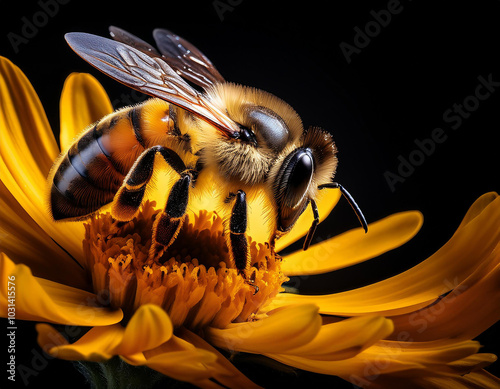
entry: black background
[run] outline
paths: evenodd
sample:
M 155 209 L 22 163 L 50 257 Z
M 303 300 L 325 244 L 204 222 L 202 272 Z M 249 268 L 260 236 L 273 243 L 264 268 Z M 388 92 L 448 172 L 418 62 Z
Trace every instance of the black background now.
M 498 55 L 500 36 L 500 1 L 489 0 L 479 3 L 443 1 L 439 2 L 402 0 L 387 26 L 375 30 L 373 11 L 387 10 L 388 1 L 337 1 L 327 6 L 320 1 L 266 1 L 232 0 L 189 2 L 155 2 L 144 0 L 135 3 L 70 0 L 44 19 L 41 2 L 2 3 L 0 22 L 0 54 L 9 58 L 25 72 L 39 94 L 55 132 L 59 129 L 58 104 L 64 78 L 73 71 L 90 72 L 100 80 L 117 106 L 128 104 L 121 96 L 131 93 L 128 89 L 99 73 L 72 52 L 62 38 L 65 32 L 83 31 L 105 36 L 109 25 L 119 26 L 151 42 L 151 31 L 158 26 L 168 28 L 192 42 L 208 56 L 227 80 L 264 89 L 284 99 L 298 111 L 306 126 L 315 125 L 331 131 L 338 145 L 340 162 L 337 179 L 355 196 L 369 222 L 398 211 L 417 209 L 423 212 L 425 221 L 421 232 L 408 244 L 375 260 L 330 274 L 292 280 L 305 293 L 320 293 L 340 291 L 364 285 L 398 273 L 425 259 L 447 241 L 474 200 L 486 191 L 500 191 L 498 176 L 498 139 L 500 90 L 479 103 L 454 131 L 442 115 L 475 93 L 479 76 L 500 81 L 500 62 Z M 448 139 L 419 161 L 413 172 L 391 189 L 384 174 L 389 171 L 397 175 L 401 157 L 408 159 L 417 148 L 415 141 L 430 138 L 433 129 L 443 128 Z M 55 387 L 85 387 L 82 378 L 66 361 L 50 360 L 37 375 L 30 378 L 28 387 L 38 387 L 45 383 Z M 341 201 L 330 217 L 318 229 L 316 239 L 324 239 L 358 225 L 346 201 Z M 290 386 L 305 384 L 332 387 L 352 387 L 339 380 L 303 373 L 292 379 L 279 375 L 269 382 Z M 31 365 L 36 335 L 32 325 L 23 325 L 18 339 L 17 362 Z M 340 47 L 342 41 L 353 46 L 357 27 L 362 30 L 369 25 L 372 29 L 368 42 L 347 60 Z M 24 24 L 36 17 L 37 32 L 15 47 L 9 39 L 15 34 L 22 36 Z M 494 327 L 479 337 L 486 351 L 494 351 Z

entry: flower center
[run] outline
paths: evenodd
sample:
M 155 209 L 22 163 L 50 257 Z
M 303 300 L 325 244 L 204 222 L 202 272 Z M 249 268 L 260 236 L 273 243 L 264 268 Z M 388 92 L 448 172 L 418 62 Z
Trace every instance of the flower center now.
M 85 226 L 84 253 L 91 276 L 95 293 L 104 298 L 111 307 L 121 307 L 127 320 L 142 304 L 152 303 L 161 306 L 169 315 L 175 327 L 184 326 L 195 330 L 208 326 L 223 328 L 232 322 L 250 321 L 262 307 L 280 292 L 282 283 L 287 280 L 280 269 L 281 258 L 270 250 L 268 245 L 250 241 L 251 268 L 241 272 L 231 266 L 223 232 L 223 220 L 215 213 L 203 211 L 194 216 L 194 221 L 187 220 L 175 241 L 160 258 L 149 258 L 153 223 L 159 211 L 154 209 L 155 203 L 147 201 L 136 218 L 126 223 L 114 221 L 109 213 L 97 214 Z

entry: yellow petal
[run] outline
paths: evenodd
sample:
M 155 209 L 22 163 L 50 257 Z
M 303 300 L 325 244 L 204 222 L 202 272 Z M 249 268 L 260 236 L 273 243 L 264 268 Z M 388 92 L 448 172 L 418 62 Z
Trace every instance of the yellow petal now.
M 54 347 L 67 345 L 69 343 L 63 335 L 52 326 L 48 324 L 42 323 L 38 323 L 35 327 L 38 334 L 37 341 L 41 348 L 48 354 L 50 354 L 50 352 Z
M 279 294 L 275 300 L 275 306 L 302 303 L 313 303 L 319 305 L 321 313 L 343 316 L 356 316 L 370 313 L 384 315 L 396 315 L 412 312 L 431 303 L 440 296 L 448 292 L 463 281 L 479 267 L 486 267 L 493 259 L 490 254 L 500 239 L 500 199 L 497 195 L 490 203 L 478 200 L 485 209 L 478 211 L 479 204 L 473 204 L 476 216 L 460 226 L 452 237 L 443 247 L 430 257 L 416 266 L 402 273 L 388 279 L 360 288 L 340 293 L 318 296 L 308 296 L 285 293 Z
M 192 350 L 167 352 L 141 361 L 136 359 L 132 360 L 122 356 L 122 359 L 128 363 L 137 366 L 144 365 L 172 378 L 182 381 L 196 383 L 196 381 L 207 379 L 211 377 L 211 371 L 204 365 L 212 363 L 216 360 L 216 356 L 208 351 L 197 349 Z
M 420 364 L 391 358 L 384 358 L 384 356 L 370 356 L 370 358 L 361 354 L 352 358 L 336 361 L 312 359 L 300 356 L 280 354 L 264 354 L 267 356 L 287 365 L 319 374 L 332 375 L 336 375 L 342 377 L 350 377 L 349 381 L 355 384 L 361 383 L 363 379 L 366 380 L 365 374 L 369 376 L 380 374 L 379 365 L 383 365 L 385 374 L 396 373 L 408 371 L 422 370 L 424 366 Z M 361 355 L 365 358 L 358 357 Z
M 475 385 L 479 388 L 484 389 L 498 389 L 500 386 L 500 379 L 497 377 L 483 370 L 475 372 L 471 372 L 462 378 L 469 384 Z
M 166 375 L 179 380 L 195 383 L 203 382 L 212 376 L 212 371 L 207 366 L 214 363 L 217 359 L 216 355 L 209 351 L 195 347 L 194 345 L 174 335 L 166 342 L 157 348 L 143 353 L 132 355 L 122 356 L 123 360 L 132 365 L 139 366 L 147 366 Z
M 46 198 L 46 178 L 52 164 L 58 153 L 58 149 L 38 98 L 30 83 L 19 69 L 9 61 L 0 57 L 0 138 L 0 176 L 3 184 L 36 223 L 68 251 L 77 260 L 81 263 L 82 259 L 81 241 L 83 234 L 83 227 L 81 223 L 61 224 L 53 223 L 47 211 Z
M 172 329 L 170 323 L 170 331 L 162 331 L 162 327 L 153 327 L 165 323 L 165 318 L 160 312 L 161 308 L 150 305 L 142 308 L 134 315 L 126 328 L 119 324 L 99 327 L 94 327 L 74 343 L 70 344 L 51 327 L 47 325 L 38 325 L 37 329 L 39 333 L 38 339 L 41 346 L 52 356 L 68 360 L 83 360 L 99 362 L 109 359 L 116 355 L 120 355 L 127 363 L 134 365 L 146 365 L 174 378 L 184 380 L 194 379 L 198 380 L 209 377 L 207 369 L 201 364 L 206 361 L 210 362 L 215 359 L 213 355 L 203 350 L 199 350 L 192 346 L 181 349 L 164 348 L 165 352 L 157 354 L 147 358 L 140 351 L 153 347 L 166 339 L 165 332 L 172 336 Z M 136 333 L 140 324 L 144 325 L 142 331 L 151 333 L 146 335 Z M 157 335 L 157 339 L 152 339 Z
M 474 354 L 479 350 L 480 346 L 479 342 L 470 340 L 461 341 L 446 339 L 441 339 L 436 341 L 422 342 L 414 342 L 410 341 L 406 342 L 398 341 L 383 340 L 358 355 L 360 358 L 365 357 L 369 357 L 384 356 L 414 363 L 419 363 L 424 365 L 447 364 L 470 356 Z
M 213 372 L 212 374 L 215 379 L 226 387 L 231 388 L 245 388 L 250 389 L 252 388 L 257 389 L 261 387 L 251 381 L 232 364 L 219 352 L 202 338 L 190 331 L 182 327 L 179 331 L 179 336 L 186 340 L 198 348 L 204 349 L 213 353 L 217 357 L 216 361 L 209 365 Z
M 489 192 L 482 195 L 473 203 L 460 223 L 459 228 L 467 224 L 475 218 L 490 204 L 498 198 L 498 194 L 494 192 Z
M 450 362 L 447 366 L 454 370 L 461 375 L 466 374 L 472 371 L 472 370 L 476 371 L 490 365 L 497 360 L 497 356 L 493 354 L 487 353 L 478 353 L 457 361 Z
M 370 224 L 366 235 L 362 228 L 357 228 L 312 246 L 306 251 L 300 250 L 285 256 L 282 266 L 282 270 L 286 276 L 319 274 L 339 269 L 356 264 L 375 257 L 400 246 L 412 238 L 419 230 L 423 221 L 422 213 L 414 211 L 409 211 L 395 214 Z
M 496 377 L 483 370 L 471 372 L 462 376 L 455 374 L 447 374 L 432 369 L 417 371 L 412 375 L 407 372 L 400 376 L 398 374 L 390 375 L 375 375 L 367 377 L 362 377 L 354 375 L 349 377 L 342 377 L 354 385 L 368 388 L 379 389 L 398 389 L 402 388 L 409 389 L 498 389 L 500 386 L 500 380 Z
M 88 126 L 105 116 L 113 112 L 113 107 L 103 87 L 92 75 L 84 73 L 72 73 L 67 78 L 64 84 L 60 102 L 60 138 L 61 150 L 67 150 L 77 135 L 81 132 Z
M 437 342 L 401 342 L 381 341 L 363 351 L 352 358 L 336 361 L 315 359 L 299 356 L 280 354 L 265 354 L 270 357 L 288 365 L 321 374 L 336 375 L 346 378 L 351 382 L 355 383 L 370 382 L 382 375 L 396 373 L 401 376 L 420 376 L 428 366 L 434 368 L 434 365 L 444 364 L 467 357 L 479 350 L 479 343 L 473 341 L 457 342 L 446 340 Z
M 124 330 L 120 324 L 114 324 L 116 325 L 97 327 L 91 328 L 89 331 L 73 344 L 68 344 L 56 345 L 48 350 L 49 354 L 54 357 L 67 360 L 84 360 L 96 362 L 101 362 L 111 358 L 116 355 L 115 351 L 123 338 Z M 50 334 L 45 327 L 38 325 L 37 330 L 39 333 L 39 344 L 43 347 L 47 348 L 46 344 Z
M 447 295 L 430 306 L 408 314 L 392 317 L 395 324 L 395 334 L 404 333 L 414 341 L 425 341 L 443 338 L 468 339 L 474 338 L 500 320 L 500 251 L 496 250 L 493 254 L 496 258 L 497 267 L 483 277 L 479 282 L 471 284 L 467 280 L 457 286 Z
M 496 377 L 483 370 L 476 372 L 471 372 L 463 376 L 443 376 L 430 374 L 414 381 L 419 383 L 418 388 L 426 388 L 433 389 L 437 388 L 450 389 L 498 389 L 500 386 L 500 380 Z M 399 386 L 391 386 L 394 387 L 400 387 L 404 385 L 406 387 L 405 382 L 400 380 L 399 382 Z
M 8 282 L 15 282 L 16 319 L 24 320 L 41 321 L 60 324 L 88 326 L 99 326 L 113 324 L 119 322 L 123 316 L 121 310 L 113 310 L 97 307 L 98 297 L 94 294 L 33 276 L 29 268 L 23 265 L 16 265 L 4 254 L 0 254 L 0 282 L 2 289 L 0 293 L 0 304 L 2 315 L 7 315 L 8 295 L 8 287 L 13 286 Z
M 284 353 L 313 359 L 330 360 L 335 360 L 351 358 L 372 345 L 376 342 L 389 336 L 393 332 L 394 328 L 392 321 L 380 316 L 368 316 L 362 317 L 351 318 L 335 323 L 323 325 L 315 338 L 308 343 L 300 347 L 288 350 Z
M 21 70 L 6 58 L 0 56 L 0 118 L 2 137 L 2 155 L 8 155 L 8 146 L 13 145 L 17 148 L 10 153 L 18 153 L 23 156 L 25 164 L 30 166 L 35 177 L 45 177 L 58 153 L 58 148 L 49 124 L 42 106 L 32 86 Z M 12 137 L 7 143 L 6 134 Z
M 230 325 L 224 329 L 208 328 L 206 332 L 206 337 L 208 341 L 218 347 L 233 350 L 253 353 L 282 352 L 306 344 L 314 338 L 320 329 L 321 325 L 321 318 L 318 314 L 318 309 L 315 305 L 307 304 L 288 307 L 270 314 L 269 317 L 257 321 L 242 323 L 235 323 Z
M 126 326 L 123 340 L 116 352 L 121 355 L 126 355 L 133 354 L 154 348 L 169 340 L 173 333 L 173 328 L 171 320 L 165 311 L 158 306 L 152 304 L 148 304 L 139 307 Z
M 36 276 L 82 289 L 89 288 L 87 276 L 83 268 L 76 263 L 69 255 L 50 238 L 45 231 L 36 224 L 7 189 L 0 180 L 0 252 L 4 252 L 17 263 L 22 263 L 28 266 Z M 68 274 L 73 275 L 68 278 Z
M 353 384 L 364 387 L 385 389 L 392 388 L 397 389 L 401 388 L 416 389 L 423 389 L 427 388 L 432 389 L 473 389 L 495 389 L 500 387 L 500 380 L 487 372 L 481 369 L 496 360 L 496 356 L 489 354 L 474 354 L 465 358 L 455 361 L 447 363 L 443 361 L 435 364 L 427 363 L 422 369 L 413 371 L 409 370 L 395 374 L 385 374 L 383 367 L 385 363 L 385 358 L 381 356 L 378 361 L 374 361 L 372 366 L 368 365 L 364 376 L 357 374 L 342 377 Z M 397 353 L 403 353 L 399 348 L 395 348 L 395 356 L 397 359 Z M 401 347 L 405 347 L 405 342 L 401 342 Z M 408 347 L 412 348 L 412 343 L 408 343 Z M 431 343 L 422 343 L 427 346 Z
M 308 207 L 299 218 L 291 231 L 276 242 L 276 251 L 278 252 L 296 241 L 306 235 L 310 228 L 314 218 L 312 212 Z M 341 196 L 340 190 L 336 189 L 325 189 L 320 192 L 318 197 L 316 200 L 321 222 L 329 215 L 338 202 Z M 256 224 L 260 226 L 260 223 Z

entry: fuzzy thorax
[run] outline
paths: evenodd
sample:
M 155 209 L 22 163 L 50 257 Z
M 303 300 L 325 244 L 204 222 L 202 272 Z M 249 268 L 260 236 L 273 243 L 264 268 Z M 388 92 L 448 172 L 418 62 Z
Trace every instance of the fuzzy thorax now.
M 223 234 L 223 222 L 217 215 L 206 211 L 201 211 L 186 223 L 174 243 L 160 259 L 148 259 L 153 222 L 159 211 L 154 209 L 154 202 L 146 202 L 138 216 L 128 223 L 117 223 L 108 213 L 95 216 L 86 225 L 85 239 L 83 244 L 87 267 L 91 275 L 95 292 L 112 307 L 122 307 L 126 318 L 131 316 L 140 305 L 151 303 L 160 306 L 168 313 L 175 327 L 184 326 L 195 330 L 208 326 L 223 328 L 230 323 L 252 320 L 256 313 L 281 291 L 281 285 L 286 279 L 280 269 L 281 258 L 273 253 L 267 245 L 251 242 L 250 247 L 252 262 L 251 267 L 242 273 L 230 267 L 228 254 Z

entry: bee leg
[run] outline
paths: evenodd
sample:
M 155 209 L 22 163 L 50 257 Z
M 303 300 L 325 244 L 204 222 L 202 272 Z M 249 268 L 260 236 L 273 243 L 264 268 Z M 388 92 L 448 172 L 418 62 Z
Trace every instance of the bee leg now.
M 175 151 L 161 146 L 155 146 L 144 151 L 126 176 L 121 187 L 115 196 L 112 207 L 112 214 L 115 219 L 123 221 L 129 221 L 136 215 L 143 200 L 147 185 L 153 174 L 155 158 L 159 155 L 180 175 L 180 179 L 174 184 L 170 192 L 165 209 L 158 214 L 153 224 L 153 231 L 152 242 L 149 254 L 150 259 L 160 256 L 175 240 L 183 224 L 189 196 L 189 188 L 193 180 L 194 171 L 187 169 L 183 161 Z
M 181 177 L 173 186 L 171 190 L 164 210 L 157 215 L 153 225 L 153 229 L 152 242 L 149 254 L 149 258 L 151 259 L 160 257 L 165 251 L 176 239 L 184 223 L 189 197 L 189 191 L 193 178 L 189 171 L 181 173 Z
M 240 190 L 235 194 L 230 194 L 229 199 L 234 198 L 234 202 L 229 223 L 229 232 L 226 237 L 231 261 L 240 272 L 241 272 L 248 268 L 250 264 L 250 259 L 248 242 L 246 234 L 247 224 L 247 210 L 246 195 L 244 191 Z
M 238 190 L 237 194 L 231 193 L 227 199 L 228 202 L 234 198 L 234 202 L 229 223 L 229 231 L 226 235 L 226 239 L 231 262 L 245 279 L 248 284 L 255 288 L 255 292 L 256 294 L 259 290 L 258 286 L 254 285 L 252 280 L 247 278 L 245 271 L 249 269 L 251 262 L 248 240 L 246 232 L 247 228 L 247 209 L 246 194 L 243 190 Z
M 304 251 L 308 249 L 320 220 L 318 209 L 316 203 L 312 198 L 310 202 L 313 213 L 313 217 L 314 217 L 312 224 L 307 234 L 303 245 L 303 249 Z
M 180 174 L 187 169 L 181 159 L 173 150 L 160 146 L 155 146 L 144 151 L 139 157 L 125 178 L 122 185 L 116 194 L 113 202 L 111 211 L 113 218 L 119 221 L 128 221 L 137 215 L 145 193 L 147 185 L 153 174 L 155 157 L 160 154 L 164 159 L 174 170 Z

